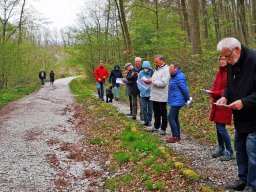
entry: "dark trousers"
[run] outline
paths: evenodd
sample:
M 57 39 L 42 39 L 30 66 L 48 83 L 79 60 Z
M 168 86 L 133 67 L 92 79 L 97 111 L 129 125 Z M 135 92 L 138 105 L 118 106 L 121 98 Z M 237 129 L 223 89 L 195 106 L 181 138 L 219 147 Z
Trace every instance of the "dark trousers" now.
M 132 97 L 133 96 L 129 95 L 129 99 L 130 109 L 130 114 L 132 114 Z
M 161 130 L 166 131 L 167 125 L 167 102 L 159 102 L 153 101 L 153 108 L 155 121 L 154 124 L 154 128 L 159 129 L 161 126 Z

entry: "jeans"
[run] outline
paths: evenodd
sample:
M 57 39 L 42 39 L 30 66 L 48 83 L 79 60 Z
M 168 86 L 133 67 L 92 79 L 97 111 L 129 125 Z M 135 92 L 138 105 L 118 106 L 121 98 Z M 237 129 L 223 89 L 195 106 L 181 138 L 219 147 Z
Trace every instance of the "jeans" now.
M 216 124 L 217 133 L 217 137 L 219 148 L 220 148 L 224 150 L 225 148 L 226 146 L 226 148 L 229 152 L 233 153 L 233 151 L 231 145 L 230 137 L 228 131 L 226 129 L 225 124 L 217 123 Z
M 170 110 L 168 118 L 172 133 L 172 136 L 178 138 L 180 138 L 180 129 L 179 116 L 179 112 L 181 108 L 181 106 L 172 106 Z
M 41 83 L 41 85 L 44 85 L 45 83 L 45 79 L 41 78 L 40 77 Z
M 150 99 L 149 101 L 149 97 L 141 97 L 142 106 L 143 110 L 144 120 L 145 123 L 151 124 L 152 119 L 153 107 L 153 103 Z
M 118 87 L 116 85 L 114 88 L 115 92 L 114 90 L 114 98 L 118 98 Z
M 104 99 L 104 83 L 102 82 L 97 82 L 97 84 L 98 94 L 100 99 Z
M 159 129 L 161 126 L 161 130 L 166 131 L 167 125 L 167 108 L 166 106 L 167 102 L 161 102 L 153 101 L 153 108 L 155 121 L 154 124 L 154 128 Z M 161 121 L 162 119 L 162 123 Z
M 238 176 L 240 180 L 247 182 L 247 184 L 255 188 L 256 188 L 256 132 L 247 134 L 242 133 L 238 133 L 236 130 L 235 137 L 235 141 L 236 157 L 238 168 Z
M 140 118 L 143 119 L 143 110 L 142 106 L 141 97 L 138 95 L 133 95 L 131 96 L 132 98 L 132 116 L 135 117 L 137 116 L 137 108 L 138 110 L 137 104 L 137 100 L 139 100 L 140 108 Z

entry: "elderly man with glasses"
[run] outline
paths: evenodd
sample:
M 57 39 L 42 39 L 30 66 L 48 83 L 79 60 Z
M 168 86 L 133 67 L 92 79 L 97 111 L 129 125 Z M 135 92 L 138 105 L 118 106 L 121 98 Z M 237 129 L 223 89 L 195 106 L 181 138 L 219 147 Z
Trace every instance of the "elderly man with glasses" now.
M 223 58 L 224 56 L 229 65 L 227 70 L 228 76 L 228 82 L 227 87 L 223 95 L 217 102 L 217 104 L 223 104 L 232 109 L 234 119 L 235 133 L 235 142 L 236 156 L 238 168 L 238 178 L 240 179 L 233 184 L 226 186 L 227 189 L 246 192 L 256 192 L 256 51 L 248 48 L 241 44 L 237 39 L 229 37 L 230 38 L 225 38 L 218 43 L 217 48 Z

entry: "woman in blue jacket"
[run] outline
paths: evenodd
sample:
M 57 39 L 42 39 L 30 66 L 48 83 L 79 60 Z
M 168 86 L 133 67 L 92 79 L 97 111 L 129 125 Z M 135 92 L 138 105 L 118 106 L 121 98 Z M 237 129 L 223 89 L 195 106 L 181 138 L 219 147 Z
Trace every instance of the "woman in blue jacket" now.
M 152 76 L 154 72 L 153 69 L 152 69 L 149 61 L 144 61 L 142 65 L 142 69 L 139 74 L 137 82 L 137 86 L 140 92 L 140 95 L 143 109 L 144 121 L 144 125 L 147 126 L 151 126 L 153 109 L 153 103 L 150 99 L 149 101 L 150 95 L 151 87 L 150 85 L 145 83 L 145 80 L 150 79 L 151 79 Z
M 179 64 L 175 63 L 172 63 L 169 68 L 171 76 L 171 81 L 169 82 L 168 101 L 168 105 L 171 106 L 168 118 L 172 133 L 173 138 L 169 138 L 165 141 L 169 143 L 174 143 L 180 141 L 180 129 L 179 116 L 179 112 L 182 106 L 186 105 L 188 101 L 189 102 L 190 98 L 189 91 L 186 83 L 186 79 L 184 74 L 181 70 Z

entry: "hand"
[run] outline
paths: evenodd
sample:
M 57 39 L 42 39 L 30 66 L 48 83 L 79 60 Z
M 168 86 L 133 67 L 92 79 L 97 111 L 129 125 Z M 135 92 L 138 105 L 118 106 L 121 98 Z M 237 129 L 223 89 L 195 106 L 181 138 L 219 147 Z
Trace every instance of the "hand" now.
M 243 104 L 241 100 L 238 100 L 234 102 L 229 105 L 229 108 L 237 110 L 241 110 L 243 108 Z
M 103 76 L 103 80 L 104 79 L 107 77 Z
M 101 81 L 100 77 L 99 79 L 98 77 L 98 81 Z
M 225 97 L 221 97 L 219 100 L 218 99 L 216 103 L 224 105 L 228 104 L 227 103 L 227 99 Z
M 152 80 L 150 79 L 148 79 L 144 81 L 146 84 L 151 84 L 152 82 Z

